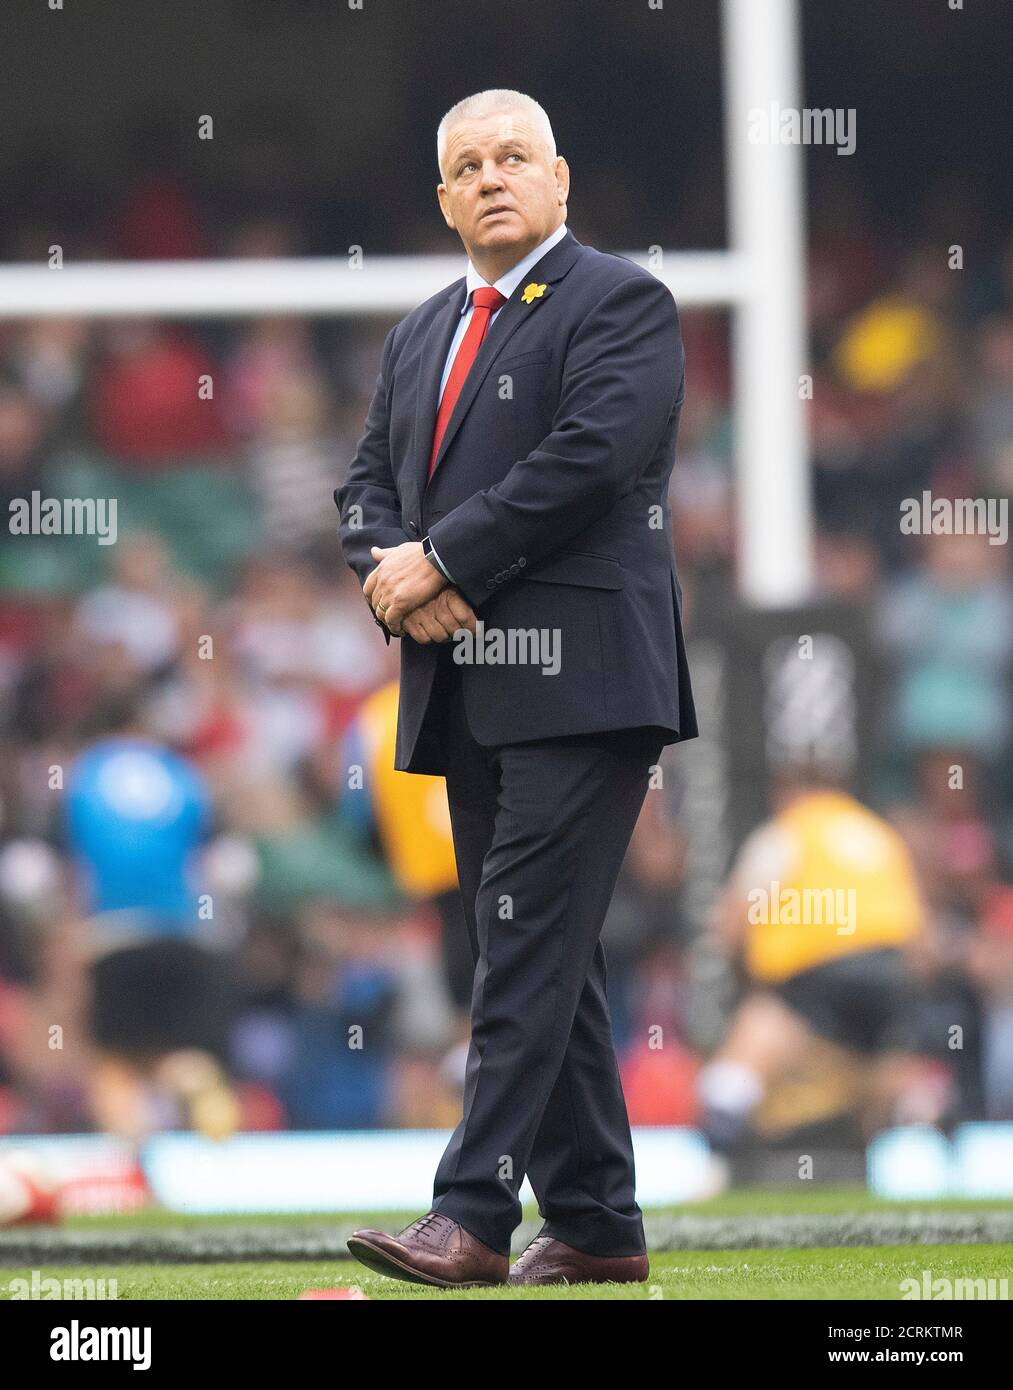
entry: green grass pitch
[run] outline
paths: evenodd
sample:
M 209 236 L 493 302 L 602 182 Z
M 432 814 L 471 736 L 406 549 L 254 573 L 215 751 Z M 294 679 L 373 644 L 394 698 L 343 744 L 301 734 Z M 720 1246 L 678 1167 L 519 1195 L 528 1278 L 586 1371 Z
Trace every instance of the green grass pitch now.
M 184 1300 L 291 1300 L 310 1288 L 357 1287 L 372 1300 L 743 1300 L 900 1299 L 902 1279 L 920 1279 L 927 1268 L 933 1278 L 1013 1280 L 1013 1203 L 955 1201 L 905 1204 L 879 1201 L 858 1188 L 734 1192 L 712 1202 L 645 1213 L 648 1232 L 663 1247 L 651 1255 L 651 1279 L 645 1286 L 576 1286 L 569 1288 L 445 1291 L 386 1279 L 339 1255 L 347 1231 L 371 1223 L 395 1231 L 418 1213 L 395 1216 L 303 1215 L 194 1217 L 159 1210 L 116 1217 L 76 1218 L 57 1231 L 35 1228 L 0 1233 L 0 1300 L 11 1298 L 11 1280 L 37 1278 L 116 1280 L 119 1299 Z M 515 1254 L 538 1226 L 529 1219 L 515 1241 Z M 739 1232 L 773 1232 L 737 1247 L 733 1241 Z M 967 1231 L 967 1239 L 947 1240 L 949 1229 Z M 820 1245 L 820 1231 L 841 1232 Z M 251 1241 L 257 1258 L 243 1258 Z M 787 1243 L 798 1231 L 798 1245 Z M 714 1248 L 703 1246 L 713 1234 Z

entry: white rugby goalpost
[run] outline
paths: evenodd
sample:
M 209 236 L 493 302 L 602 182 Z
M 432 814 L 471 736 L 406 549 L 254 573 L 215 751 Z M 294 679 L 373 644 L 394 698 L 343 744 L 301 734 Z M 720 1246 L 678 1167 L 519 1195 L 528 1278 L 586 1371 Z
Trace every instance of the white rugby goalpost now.
M 754 144 L 748 138 L 750 111 L 801 106 L 797 0 L 722 0 L 728 247 L 722 252 L 663 252 L 654 270 L 683 308 L 721 306 L 732 311 L 736 439 L 736 501 L 740 591 L 747 602 L 760 607 L 788 606 L 807 599 L 811 583 L 811 525 L 807 447 L 799 382 L 805 359 L 802 163 L 800 147 L 782 143 Z M 322 317 L 402 314 L 464 273 L 461 256 L 366 257 L 355 269 L 343 258 L 65 264 L 61 269 L 19 264 L 0 265 L 0 319 L 52 316 L 196 318 L 246 317 L 283 313 Z M 631 252 L 631 258 L 647 264 L 646 253 Z M 692 390 L 692 362 L 688 364 L 687 390 Z

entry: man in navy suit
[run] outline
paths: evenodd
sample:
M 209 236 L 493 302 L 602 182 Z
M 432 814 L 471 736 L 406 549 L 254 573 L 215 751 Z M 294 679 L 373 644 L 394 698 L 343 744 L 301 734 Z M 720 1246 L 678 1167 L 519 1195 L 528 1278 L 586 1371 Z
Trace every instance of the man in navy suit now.
M 358 1231 L 348 1246 L 363 1263 L 392 1277 L 445 1286 L 646 1280 L 649 1275 L 629 1127 L 611 1034 L 600 930 L 661 747 L 697 734 L 684 646 L 667 495 L 685 378 L 677 309 L 666 287 L 637 265 L 581 245 L 564 225 L 570 176 L 542 107 L 521 93 L 494 89 L 466 99 L 446 113 L 438 132 L 440 210 L 469 253 L 468 274 L 412 311 L 386 338 L 374 400 L 346 482 L 336 492 L 343 550 L 384 633 L 402 639 L 396 768 L 445 776 L 464 908 L 476 965 L 463 1117 L 439 1165 L 431 1211 L 397 1235 Z M 525 1173 L 538 1199 L 545 1226 L 510 1271 L 509 1252 Z

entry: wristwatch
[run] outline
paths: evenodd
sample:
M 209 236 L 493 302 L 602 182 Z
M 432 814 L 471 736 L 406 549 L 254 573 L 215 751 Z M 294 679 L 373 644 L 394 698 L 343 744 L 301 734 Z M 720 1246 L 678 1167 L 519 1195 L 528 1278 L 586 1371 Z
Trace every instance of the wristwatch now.
M 422 540 L 423 554 L 428 561 L 436 568 L 441 575 L 451 583 L 455 582 L 440 561 L 431 542 L 428 533 Z
M 435 555 L 429 535 L 428 534 L 422 539 L 423 555 L 435 568 L 440 569 L 438 561 Z

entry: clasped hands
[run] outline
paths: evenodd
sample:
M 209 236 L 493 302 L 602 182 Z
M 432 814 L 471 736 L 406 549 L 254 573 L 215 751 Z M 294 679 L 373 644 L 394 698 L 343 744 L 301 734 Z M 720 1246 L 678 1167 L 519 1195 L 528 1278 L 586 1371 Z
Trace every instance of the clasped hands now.
M 363 592 L 371 609 L 394 636 L 410 636 L 421 644 L 448 641 L 459 629 L 477 630 L 474 610 L 447 579 L 424 555 L 421 542 L 406 542 L 394 547 L 371 547 L 371 556 L 379 562 L 363 584 Z

